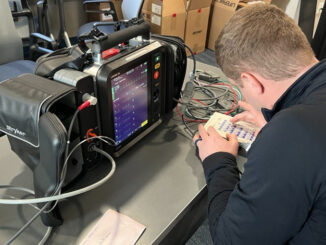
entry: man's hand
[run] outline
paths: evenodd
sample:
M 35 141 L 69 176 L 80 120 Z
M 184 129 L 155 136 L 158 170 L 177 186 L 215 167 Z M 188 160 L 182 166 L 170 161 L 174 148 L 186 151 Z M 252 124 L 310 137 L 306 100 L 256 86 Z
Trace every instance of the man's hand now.
M 194 136 L 193 141 L 195 141 L 199 151 L 199 156 L 202 162 L 207 157 L 212 154 L 218 152 L 225 152 L 230 153 L 236 157 L 238 152 L 238 141 L 236 136 L 234 135 L 227 134 L 227 140 L 220 136 L 213 127 L 209 127 L 207 131 L 207 133 L 203 125 L 199 125 L 198 129 L 199 133 Z
M 255 109 L 254 107 L 247 103 L 243 101 L 239 101 L 238 104 L 239 106 L 245 110 L 245 111 L 231 118 L 230 121 L 231 123 L 235 123 L 239 121 L 242 121 L 250 123 L 258 127 L 258 131 L 255 133 L 258 134 L 258 133 L 262 127 L 264 127 L 267 122 L 266 121 L 261 112 Z

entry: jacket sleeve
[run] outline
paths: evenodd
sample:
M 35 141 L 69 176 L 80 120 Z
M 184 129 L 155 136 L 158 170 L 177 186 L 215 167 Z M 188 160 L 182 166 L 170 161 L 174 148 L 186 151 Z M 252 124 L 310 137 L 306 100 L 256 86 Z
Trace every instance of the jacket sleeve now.
M 309 160 L 309 153 L 301 149 L 302 145 L 298 143 L 295 126 L 286 130 L 281 126 L 275 125 L 271 128 L 267 127 L 255 141 L 248 155 L 248 160 L 245 166 L 245 171 L 240 181 L 236 164 L 236 159 L 228 153 L 216 153 L 208 157 L 203 161 L 203 165 L 208 189 L 208 216 L 211 234 L 214 244 L 222 245 L 233 244 L 240 245 L 285 244 L 299 232 L 307 217 L 314 197 L 311 191 L 314 187 L 310 175 L 311 170 L 304 163 Z
M 239 180 L 239 172 L 237 167 L 236 158 L 232 154 L 223 152 L 219 152 L 209 156 L 203 161 L 204 171 L 208 189 L 208 214 L 210 229 L 211 234 L 214 242 L 216 235 L 216 228 L 218 224 L 219 218 L 222 212 L 224 211 L 231 193 L 234 189 Z

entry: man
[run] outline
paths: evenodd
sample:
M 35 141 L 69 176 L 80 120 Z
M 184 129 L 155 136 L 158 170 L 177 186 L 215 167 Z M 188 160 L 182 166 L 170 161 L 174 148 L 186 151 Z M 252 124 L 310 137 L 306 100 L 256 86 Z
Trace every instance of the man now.
M 298 26 L 283 12 L 275 6 L 260 4 L 255 4 L 236 12 L 226 25 L 216 42 L 216 57 L 217 63 L 232 82 L 239 85 L 248 104 L 243 102 L 239 103 L 248 111 L 233 118 L 233 122 L 240 120 L 249 121 L 262 128 L 248 153 L 248 160 L 245 166 L 245 171 L 240 180 L 236 162 L 238 147 L 237 137 L 229 134 L 225 140 L 211 127 L 206 131 L 200 124 L 199 134 L 194 137 L 203 166 L 208 188 L 208 215 L 211 234 L 215 244 L 253 245 L 280 244 L 303 245 L 326 244 L 326 61 L 318 62 L 306 38 Z

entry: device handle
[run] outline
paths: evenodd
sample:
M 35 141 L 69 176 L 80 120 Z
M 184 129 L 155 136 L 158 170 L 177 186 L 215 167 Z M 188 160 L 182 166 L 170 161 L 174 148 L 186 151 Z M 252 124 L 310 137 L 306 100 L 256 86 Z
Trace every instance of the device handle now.
M 150 37 L 150 25 L 148 22 L 144 21 L 143 23 L 135 25 L 129 27 L 113 33 L 109 35 L 103 37 L 93 43 L 92 47 L 92 51 L 96 53 L 100 53 L 105 50 L 109 49 L 123 42 L 125 42 L 135 37 L 139 36 L 143 36 L 144 39 L 149 39 Z

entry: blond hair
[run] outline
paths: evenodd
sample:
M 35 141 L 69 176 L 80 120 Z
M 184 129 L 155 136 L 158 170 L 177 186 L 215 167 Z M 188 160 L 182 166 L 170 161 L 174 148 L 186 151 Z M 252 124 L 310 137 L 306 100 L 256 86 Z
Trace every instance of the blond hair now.
M 306 37 L 297 24 L 281 10 L 275 6 L 264 4 L 254 4 L 237 11 L 233 17 L 229 20 L 216 41 L 215 46 L 215 52 L 217 64 L 219 65 L 226 76 L 236 81 L 239 81 L 241 73 L 245 71 L 250 72 L 256 72 L 265 78 L 278 81 L 288 78 L 294 77 L 299 73 L 301 69 L 313 63 L 314 58 L 314 54 L 310 45 Z

